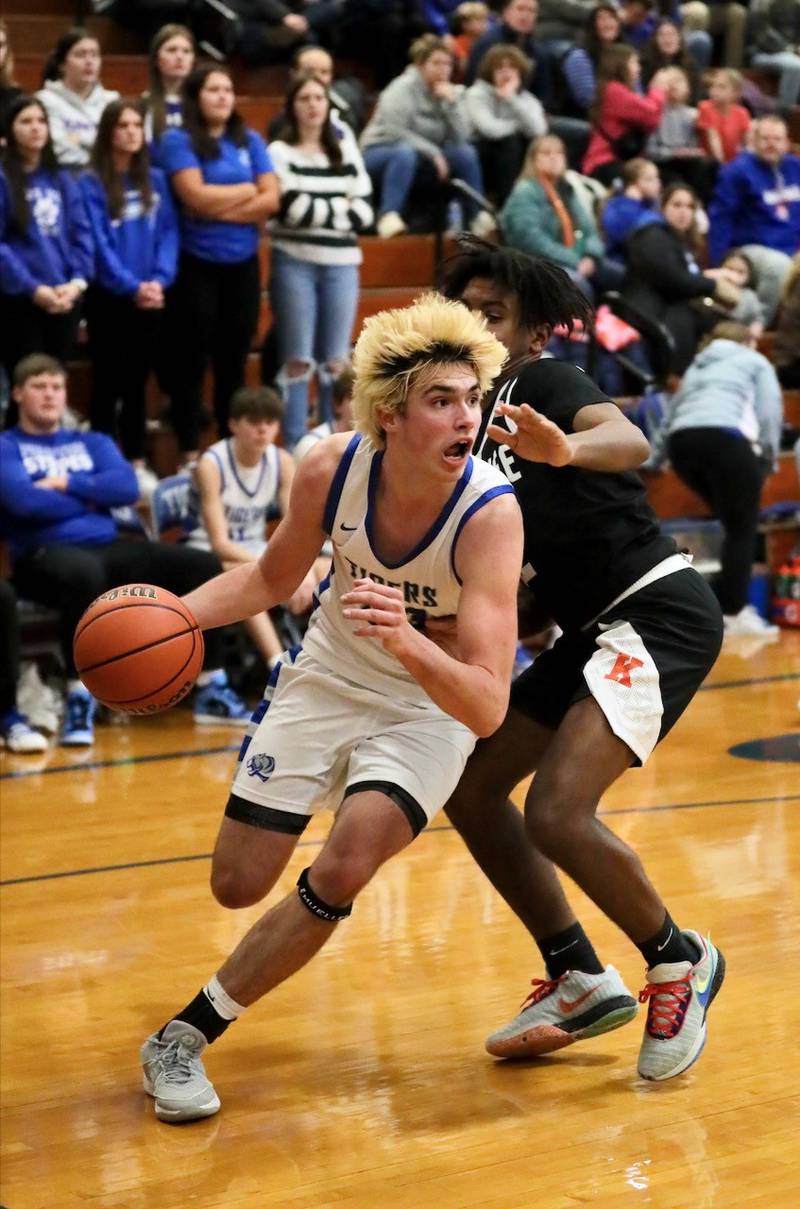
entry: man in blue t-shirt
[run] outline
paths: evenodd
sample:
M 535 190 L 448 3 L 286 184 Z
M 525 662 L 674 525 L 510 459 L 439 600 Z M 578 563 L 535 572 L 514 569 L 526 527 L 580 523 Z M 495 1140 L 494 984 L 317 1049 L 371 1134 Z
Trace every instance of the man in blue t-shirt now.
M 181 596 L 221 572 L 220 562 L 213 553 L 147 540 L 121 540 L 114 509 L 135 503 L 139 493 L 135 473 L 108 435 L 63 428 L 66 405 L 66 376 L 62 365 L 47 355 L 35 354 L 22 360 L 15 369 L 13 392 L 19 411 L 18 425 L 0 435 L 0 531 L 9 542 L 15 585 L 20 595 L 58 610 L 61 650 L 67 677 L 67 696 L 61 743 L 72 747 L 92 744 L 95 701 L 77 678 L 72 651 L 72 639 L 78 619 L 93 600 L 112 585 L 137 581 L 156 584 Z M 222 631 L 208 634 L 205 663 L 193 704 L 196 721 L 215 724 L 242 723 L 249 712 L 229 687 L 222 663 Z

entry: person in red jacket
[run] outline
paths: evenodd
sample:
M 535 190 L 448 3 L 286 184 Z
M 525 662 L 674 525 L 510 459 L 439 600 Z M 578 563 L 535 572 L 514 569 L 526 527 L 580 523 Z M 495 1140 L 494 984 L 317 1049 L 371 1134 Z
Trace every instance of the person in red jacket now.
M 651 79 L 647 96 L 635 91 L 640 75 L 640 60 L 635 50 L 624 44 L 615 44 L 605 48 L 600 61 L 596 99 L 590 111 L 593 130 L 581 170 L 610 186 L 620 177 L 624 161 L 641 154 L 646 137 L 659 125 L 665 101 L 665 90 L 662 70 Z

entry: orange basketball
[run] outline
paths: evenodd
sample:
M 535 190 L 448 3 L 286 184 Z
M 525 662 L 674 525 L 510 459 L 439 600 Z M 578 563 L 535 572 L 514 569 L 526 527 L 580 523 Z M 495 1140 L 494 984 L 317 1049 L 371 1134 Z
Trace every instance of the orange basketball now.
M 85 611 L 77 626 L 73 641 L 74 658 L 78 675 L 92 695 L 108 707 L 126 713 L 147 715 L 166 709 L 181 700 L 191 689 L 202 667 L 204 652 L 203 635 L 192 615 L 179 598 L 165 589 L 145 584 L 131 584 L 110 590 L 97 598 Z

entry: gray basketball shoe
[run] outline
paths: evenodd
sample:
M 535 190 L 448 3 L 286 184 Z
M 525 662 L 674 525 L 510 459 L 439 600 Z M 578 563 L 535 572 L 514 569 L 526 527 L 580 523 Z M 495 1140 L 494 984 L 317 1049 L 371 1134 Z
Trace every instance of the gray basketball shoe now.
M 214 1115 L 220 1108 L 220 1101 L 212 1084 L 208 1079 L 200 1056 L 208 1043 L 204 1035 L 193 1026 L 180 1020 L 173 1020 L 166 1027 L 161 1038 L 155 1033 L 145 1041 L 140 1052 L 143 1069 L 143 1090 L 154 1098 L 156 1117 L 168 1123 L 180 1123 Z

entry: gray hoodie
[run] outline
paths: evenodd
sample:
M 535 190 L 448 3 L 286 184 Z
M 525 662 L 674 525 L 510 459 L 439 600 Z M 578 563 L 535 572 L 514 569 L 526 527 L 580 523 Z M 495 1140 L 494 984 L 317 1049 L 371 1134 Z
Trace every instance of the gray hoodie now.
M 664 460 L 666 439 L 674 432 L 694 428 L 720 428 L 739 432 L 751 442 L 758 452 L 776 454 L 779 448 L 783 415 L 782 391 L 773 367 L 763 355 L 745 345 L 726 339 L 716 339 L 695 356 L 684 377 L 681 386 L 668 403 L 663 426 L 652 443 L 653 449 L 648 465 L 657 465 Z
M 116 91 L 104 89 L 98 82 L 85 99 L 67 88 L 61 80 L 47 82 L 36 94 L 47 112 L 54 151 L 59 164 L 66 167 L 80 167 L 88 165 L 100 118 L 106 105 L 121 95 Z
M 388 85 L 379 96 L 373 116 L 363 132 L 360 140 L 362 149 L 373 145 L 405 142 L 432 159 L 439 153 L 446 142 L 465 143 L 470 137 L 469 123 L 463 103 L 463 86 L 454 85 L 454 99 L 448 102 L 433 96 L 418 69 L 412 65 Z

